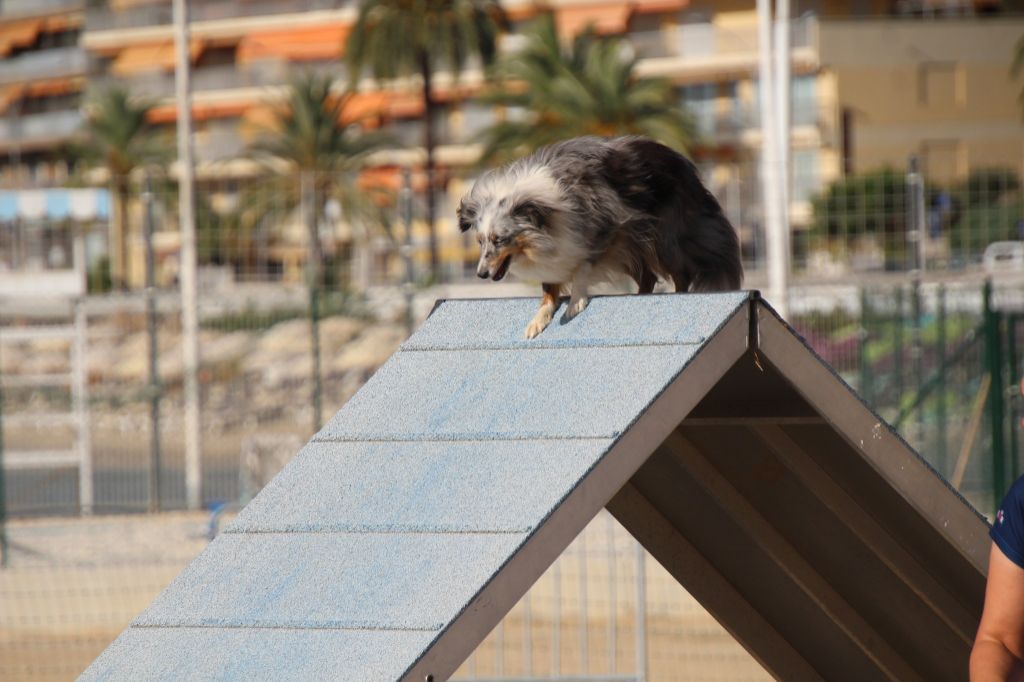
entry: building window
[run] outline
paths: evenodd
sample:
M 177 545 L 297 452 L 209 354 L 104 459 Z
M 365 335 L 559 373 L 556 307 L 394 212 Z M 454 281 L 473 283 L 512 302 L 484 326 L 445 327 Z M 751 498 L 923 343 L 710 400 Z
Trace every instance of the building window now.
M 816 125 L 818 118 L 817 111 L 818 107 L 816 87 L 817 75 L 801 75 L 792 77 L 790 87 L 790 125 L 795 126 L 801 126 Z M 760 92 L 760 80 L 753 80 L 752 111 L 751 117 L 753 125 L 760 125 L 760 109 L 761 105 Z
M 452 140 L 465 141 L 472 140 L 496 122 L 494 107 L 474 102 L 467 102 L 460 107 L 457 112 L 453 112 L 453 122 L 458 121 L 457 127 L 458 131 Z
M 793 171 L 791 201 L 796 202 L 807 202 L 820 190 L 820 180 L 818 168 L 819 156 L 818 150 L 792 150 L 792 165 Z
M 679 27 L 679 54 L 684 57 L 704 57 L 713 55 L 715 51 L 715 37 L 714 26 L 708 17 L 700 13 L 694 13 L 683 16 L 683 21 Z
M 817 119 L 816 75 L 805 75 L 793 77 L 791 84 L 791 123 L 795 126 L 816 125 Z
M 922 170 L 928 182 L 949 185 L 961 176 L 960 170 L 961 146 L 957 140 L 932 140 L 921 143 L 921 154 Z
M 712 136 L 715 132 L 715 114 L 717 89 L 716 84 L 710 83 L 684 86 L 681 91 L 683 105 L 693 118 L 699 135 L 703 137 Z
M 957 65 L 953 62 L 929 62 L 918 65 L 918 103 L 923 106 L 933 107 L 952 106 L 958 105 L 961 100 L 958 84 L 958 72 Z

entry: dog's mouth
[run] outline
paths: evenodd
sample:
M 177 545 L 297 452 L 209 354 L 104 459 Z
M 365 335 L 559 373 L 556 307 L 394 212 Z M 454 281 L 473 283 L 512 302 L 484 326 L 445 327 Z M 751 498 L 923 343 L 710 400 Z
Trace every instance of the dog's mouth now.
M 495 270 L 492 276 L 492 281 L 499 281 L 505 276 L 510 266 L 512 255 L 505 257 Z

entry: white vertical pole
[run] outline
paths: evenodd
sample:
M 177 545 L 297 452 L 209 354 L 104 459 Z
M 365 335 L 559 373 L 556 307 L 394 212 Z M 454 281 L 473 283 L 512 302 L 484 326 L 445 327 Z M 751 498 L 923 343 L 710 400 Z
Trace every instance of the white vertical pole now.
M 772 58 L 772 25 L 770 0 L 757 0 L 758 24 L 760 99 L 762 142 L 762 212 L 767 244 L 768 300 L 784 317 L 788 313 L 787 298 L 788 261 L 786 247 L 787 241 L 780 208 L 778 136 Z
M 779 267 L 779 286 L 782 293 L 776 297 L 779 311 L 784 317 L 788 312 L 788 293 L 790 258 L 790 191 L 791 181 L 790 158 L 791 137 L 790 133 L 791 111 L 790 9 L 790 0 L 776 0 L 775 33 L 774 49 L 775 65 L 774 76 L 777 136 L 778 185 L 779 199 L 778 206 L 779 214 L 782 263 Z
M 79 498 L 81 514 L 86 515 L 92 514 L 94 503 L 93 467 L 89 413 L 87 398 L 87 313 L 85 307 L 84 296 L 74 301 L 74 336 L 72 354 L 73 400 L 78 430 L 77 446 L 79 457 Z
M 175 86 L 177 109 L 177 139 L 179 170 L 179 207 L 181 236 L 180 273 L 182 304 L 183 359 L 185 414 L 185 469 L 186 501 L 188 509 L 198 509 L 201 504 L 201 459 L 200 404 L 198 373 L 199 366 L 197 272 L 194 202 L 194 179 L 191 134 L 191 113 L 189 76 L 190 54 L 188 35 L 187 0 L 173 0 L 174 32 L 176 51 Z

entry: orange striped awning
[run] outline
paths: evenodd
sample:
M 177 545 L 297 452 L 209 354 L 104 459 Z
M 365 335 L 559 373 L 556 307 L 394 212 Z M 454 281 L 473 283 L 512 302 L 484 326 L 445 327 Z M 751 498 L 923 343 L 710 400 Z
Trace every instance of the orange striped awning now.
M 10 53 L 13 49 L 32 45 L 37 39 L 43 27 L 43 19 L 34 19 L 30 20 L 18 21 L 0 25 L 0 56 L 4 56 Z
M 632 7 L 635 12 L 640 13 L 657 13 L 675 11 L 681 10 L 689 5 L 689 0 L 634 0 Z
M 25 86 L 24 96 L 30 98 L 56 96 L 78 92 L 82 90 L 84 83 L 84 78 L 79 76 L 34 81 Z
M 351 26 L 338 24 L 324 26 L 252 33 L 244 37 L 238 46 L 237 59 L 240 64 L 262 59 L 275 58 L 291 61 L 302 61 L 338 59 L 342 56 L 345 42 Z
M 342 115 L 343 121 L 350 122 L 377 116 L 386 116 L 392 118 L 408 118 L 422 116 L 424 109 L 422 98 L 418 93 L 407 92 L 376 91 L 356 94 L 350 97 L 343 110 Z
M 556 24 L 559 32 L 562 36 L 574 36 L 583 32 L 588 26 L 592 25 L 597 33 L 603 35 L 611 35 L 625 33 L 631 10 L 630 3 L 615 3 L 617 4 L 571 6 L 555 9 Z
M 192 117 L 194 121 L 201 121 L 219 118 L 229 118 L 242 116 L 253 104 L 246 102 L 225 102 L 221 103 L 208 103 L 192 104 Z M 149 111 L 147 118 L 148 122 L 156 124 L 171 123 L 177 121 L 177 110 L 175 104 L 165 104 L 156 106 Z
M 6 112 L 12 103 L 22 98 L 25 88 L 25 84 L 16 84 L 0 88 L 0 114 Z
M 160 43 L 129 46 L 120 51 L 110 68 L 111 72 L 120 76 L 127 76 L 147 71 L 160 70 L 173 70 L 175 65 L 175 47 L 173 42 L 162 42 Z M 203 46 L 202 42 L 198 40 L 191 40 L 190 45 L 190 58 L 193 63 L 197 60 L 202 52 Z

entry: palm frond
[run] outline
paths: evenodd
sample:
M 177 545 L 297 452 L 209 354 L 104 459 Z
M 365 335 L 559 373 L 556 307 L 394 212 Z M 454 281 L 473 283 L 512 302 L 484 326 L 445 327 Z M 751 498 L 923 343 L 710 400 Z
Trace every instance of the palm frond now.
M 529 31 L 524 49 L 500 62 L 495 70 L 498 86 L 483 98 L 484 103 L 526 110 L 525 121 L 498 123 L 481 133 L 477 140 L 483 143 L 482 163 L 494 163 L 561 139 L 588 134 L 602 135 L 645 134 L 683 151 L 695 140 L 695 127 L 690 116 L 677 102 L 670 83 L 661 79 L 643 79 L 636 74 L 637 60 L 630 46 L 620 38 L 600 36 L 589 28 L 565 45 L 559 38 L 553 17 L 549 14 L 536 21 Z

